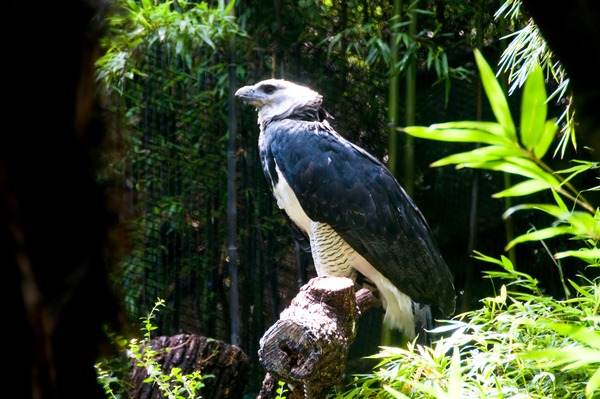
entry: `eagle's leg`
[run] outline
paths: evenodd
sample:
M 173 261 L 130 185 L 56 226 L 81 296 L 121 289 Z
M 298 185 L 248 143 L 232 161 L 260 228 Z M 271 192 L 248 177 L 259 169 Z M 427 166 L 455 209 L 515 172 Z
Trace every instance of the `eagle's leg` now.
M 356 272 L 352 265 L 357 253 L 327 224 L 313 221 L 311 225 L 312 234 L 310 236 L 310 243 L 313 260 L 316 271 L 319 276 L 324 276 L 347 277 L 355 280 Z
M 357 272 L 355 267 L 357 261 L 361 258 L 328 224 L 317 222 L 311 222 L 311 236 L 310 243 L 313 260 L 318 276 L 324 276 L 347 277 L 352 279 L 355 283 L 355 287 L 356 291 L 362 288 L 366 288 L 370 290 L 375 298 L 381 301 L 376 285 L 365 276 Z

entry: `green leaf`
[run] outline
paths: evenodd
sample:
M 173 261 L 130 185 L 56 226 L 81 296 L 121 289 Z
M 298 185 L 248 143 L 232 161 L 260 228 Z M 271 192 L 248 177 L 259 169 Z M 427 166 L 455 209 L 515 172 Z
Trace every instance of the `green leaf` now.
M 462 387 L 461 382 L 462 382 L 461 375 L 461 364 L 460 351 L 458 347 L 454 347 L 449 373 L 448 393 L 452 394 L 452 396 L 458 398 L 463 397 Z
M 532 241 L 540 241 L 551 238 L 559 236 L 566 234 L 572 234 L 572 228 L 569 226 L 559 226 L 555 227 L 550 227 L 539 230 L 535 230 L 533 231 L 519 236 L 510 241 L 505 248 L 505 250 L 508 250 L 516 245 L 520 243 Z
M 568 369 L 575 368 L 574 364 L 578 364 L 577 368 L 581 368 L 585 365 L 595 363 L 600 361 L 600 351 L 579 347 L 572 347 L 568 348 L 561 348 L 533 351 L 522 355 L 523 358 L 538 359 L 547 359 L 545 366 L 552 367 L 565 365 L 563 369 Z
M 501 255 L 502 266 L 503 266 L 505 270 L 510 271 L 516 271 L 514 270 L 514 266 L 512 263 L 510 259 L 503 255 Z
M 539 159 L 543 158 L 547 152 L 555 138 L 559 127 L 556 124 L 556 118 L 545 121 L 543 132 L 538 141 L 533 144 L 533 151 L 535 156 Z
M 236 2 L 235 0 L 231 0 L 227 5 L 224 10 L 225 14 L 229 14 L 228 15 L 232 13 Z
M 594 237 L 598 235 L 599 226 L 596 218 L 587 212 L 575 211 L 570 211 L 560 206 L 545 204 L 520 204 L 506 210 L 502 217 L 506 218 L 516 211 L 526 209 L 533 209 L 540 210 L 558 219 L 558 222 L 566 223 L 570 224 L 568 233 L 582 237 Z
M 557 192 L 553 189 L 552 191 L 553 197 L 555 200 L 555 201 L 561 210 L 566 213 L 567 211 L 568 213 L 568 209 L 566 205 L 563 200 Z
M 588 260 L 600 259 L 600 249 L 596 248 L 591 249 L 587 249 L 573 250 L 556 253 L 554 256 L 555 259 L 558 259 L 568 257 L 575 257 L 581 259 L 590 259 Z
M 572 160 L 572 162 L 579 164 L 569 168 L 556 171 L 556 173 L 569 173 L 578 174 L 592 169 L 596 169 L 600 167 L 600 163 L 598 162 L 587 161 L 579 160 Z
M 495 135 L 500 137 L 504 137 L 504 130 L 503 126 L 496 122 L 482 121 L 452 121 L 454 122 L 449 122 L 433 124 L 430 127 L 434 129 L 457 129 L 478 130 Z M 506 140 L 507 144 L 511 141 Z
M 511 207 L 505 211 L 502 217 L 506 219 L 508 217 L 517 211 L 524 210 L 533 209 L 540 210 L 549 214 L 557 218 L 562 218 L 569 213 L 569 211 L 559 206 L 548 204 L 539 204 L 521 204 Z
M 528 195 L 537 192 L 550 188 L 551 186 L 548 182 L 540 180 L 534 180 L 532 179 L 516 184 L 509 188 L 497 193 L 493 194 L 492 197 L 494 198 L 511 197 Z
M 501 256 L 501 260 L 485 255 L 483 253 L 476 251 L 474 251 L 474 258 L 480 260 L 491 263 L 495 264 L 501 267 L 511 271 L 514 271 L 514 266 L 510 260 L 503 255 Z
M 485 59 L 478 49 L 475 49 L 475 58 L 481 77 L 482 83 L 493 112 L 497 120 L 504 129 L 504 133 L 509 140 L 515 143 L 517 143 L 516 131 L 505 94 L 496 78 L 494 73 Z
M 558 323 L 551 323 L 547 325 L 553 330 L 562 335 L 571 337 L 571 338 L 594 348 L 600 349 L 600 334 L 596 331 L 592 331 L 585 327 L 577 325 L 573 325 Z M 600 356 L 595 359 L 600 363 Z M 600 352 L 597 354 L 600 355 Z
M 406 127 L 402 129 L 406 133 L 415 137 L 433 140 L 452 142 L 467 142 L 500 145 L 504 145 L 511 144 L 504 137 L 498 136 L 489 132 L 476 129 L 443 129 L 437 128 L 434 124 L 430 127 L 418 126 Z
M 520 149 L 498 145 L 490 145 L 483 147 L 477 148 L 471 151 L 454 154 L 443 158 L 433 163 L 432 166 L 443 166 L 453 164 L 459 164 L 478 161 L 491 161 L 500 160 L 509 157 L 522 155 Z
M 540 66 L 536 64 L 531 72 L 524 86 L 523 97 L 521 103 L 521 118 L 520 127 L 521 141 L 526 149 L 533 152 L 533 150 L 544 133 L 547 113 L 546 96 L 543 73 Z
M 598 368 L 590 378 L 586 387 L 586 395 L 588 398 L 592 398 L 594 393 L 597 392 L 600 387 L 600 368 Z
M 472 168 L 483 169 L 506 172 L 507 173 L 519 175 L 538 180 L 543 180 L 553 187 L 557 187 L 559 184 L 558 180 L 550 174 L 543 171 L 533 162 L 524 158 L 512 157 L 510 159 L 504 160 L 474 162 L 470 162 L 463 164 L 457 166 L 461 168 L 467 167 Z

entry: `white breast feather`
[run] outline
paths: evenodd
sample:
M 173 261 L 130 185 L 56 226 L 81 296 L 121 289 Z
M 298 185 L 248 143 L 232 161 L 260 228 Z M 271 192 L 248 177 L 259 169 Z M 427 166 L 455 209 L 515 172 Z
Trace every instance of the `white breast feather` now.
M 311 233 L 311 221 L 302 208 L 292 189 L 287 182 L 276 163 L 275 162 L 275 167 L 278 178 L 278 184 L 272 188 L 279 208 L 284 210 L 293 222 L 305 231 L 310 237 Z

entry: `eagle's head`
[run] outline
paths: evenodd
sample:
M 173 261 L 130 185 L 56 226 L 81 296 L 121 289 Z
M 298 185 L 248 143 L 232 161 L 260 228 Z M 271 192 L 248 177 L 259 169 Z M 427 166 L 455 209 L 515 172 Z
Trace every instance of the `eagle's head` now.
M 309 88 L 281 79 L 268 79 L 249 86 L 245 86 L 237 90 L 234 95 L 255 106 L 258 112 L 258 123 L 265 125 L 274 120 L 289 118 L 299 119 L 311 121 L 320 121 L 329 116 L 325 111 L 321 109 L 322 96 Z

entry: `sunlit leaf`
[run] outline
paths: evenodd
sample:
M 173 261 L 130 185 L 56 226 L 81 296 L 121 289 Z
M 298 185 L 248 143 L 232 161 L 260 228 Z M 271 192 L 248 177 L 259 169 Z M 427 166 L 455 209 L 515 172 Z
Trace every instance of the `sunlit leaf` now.
M 227 5 L 224 11 L 225 11 L 226 14 L 229 14 L 233 12 L 235 5 L 236 1 L 235 0 L 231 0 Z
M 556 171 L 556 173 L 569 173 L 578 174 L 584 172 L 588 170 L 600 168 L 600 163 L 598 162 L 587 161 L 579 160 L 572 160 L 572 162 L 579 164 L 569 168 Z
M 598 368 L 590 378 L 586 387 L 586 396 L 590 398 L 594 397 L 592 395 L 600 389 L 600 368 Z
M 600 349 L 600 332 L 596 331 L 592 331 L 582 326 L 559 323 L 551 323 L 547 326 L 560 334 L 571 337 L 571 338 L 594 348 Z M 598 352 L 596 359 L 600 363 L 600 352 Z
M 592 260 L 596 259 L 600 259 L 600 249 L 596 248 L 592 249 L 586 249 L 566 251 L 560 252 L 554 255 L 554 258 L 558 259 L 568 257 L 576 257 L 576 258 Z
M 461 385 L 461 365 L 460 352 L 459 348 L 454 347 L 449 373 L 449 378 L 448 393 L 452 395 L 452 397 L 460 398 L 463 397 Z
M 543 73 L 539 65 L 536 64 L 528 77 L 524 86 L 523 97 L 521 103 L 521 116 L 520 129 L 521 141 L 527 150 L 532 151 L 544 134 L 547 114 L 546 95 Z
M 468 162 L 483 161 L 493 161 L 503 159 L 507 157 L 521 156 L 521 151 L 516 148 L 497 145 L 490 145 L 488 146 L 480 147 L 471 151 L 449 155 L 431 164 L 436 167 L 454 164 L 460 164 Z
M 485 59 L 478 49 L 475 49 L 475 58 L 481 77 L 482 83 L 493 112 L 498 122 L 503 126 L 505 134 L 510 141 L 517 142 L 516 133 L 514 124 L 505 94 L 496 78 L 494 73 Z
M 530 204 L 521 204 L 513 206 L 506 210 L 502 216 L 504 218 L 506 218 L 513 214 L 514 212 L 522 210 L 529 210 L 531 209 L 540 210 L 558 219 L 567 219 L 572 216 L 572 212 L 571 212 L 565 207 L 550 204 L 536 203 L 532 203 Z
M 562 198 L 558 194 L 556 191 L 557 190 L 552 190 L 553 197 L 555 200 L 555 201 L 561 210 L 566 213 L 567 211 L 568 213 L 568 209 Z
M 600 386 L 600 368 L 597 367 L 600 363 L 600 351 L 583 347 L 569 347 L 534 351 L 521 355 L 521 357 L 530 359 L 547 360 L 542 366 L 549 367 L 562 366 L 563 371 L 572 370 L 581 370 L 587 367 L 592 367 L 596 369 L 588 381 L 586 388 L 586 397 L 591 398 Z M 600 348 L 600 334 L 596 331 L 580 326 L 576 326 L 556 323 L 552 323 L 548 326 L 557 332 L 594 348 Z
M 555 217 L 560 221 L 568 223 L 571 225 L 571 234 L 575 234 L 592 237 L 598 233 L 598 223 L 595 217 L 586 212 L 576 211 L 569 211 L 558 206 L 546 204 L 521 204 L 507 209 L 503 215 L 504 218 L 506 218 L 516 211 L 527 209 L 534 209 L 543 211 Z
M 499 136 L 504 136 L 504 130 L 503 126 L 496 122 L 482 121 L 452 121 L 454 122 L 449 122 L 433 124 L 430 127 L 433 129 L 456 129 L 477 130 Z M 507 140 L 507 144 L 511 141 Z
M 573 363 L 578 363 L 580 368 L 587 364 L 600 362 L 600 351 L 589 349 L 582 347 L 572 347 L 568 348 L 561 348 L 542 350 L 537 351 L 524 354 L 522 357 L 533 359 L 546 359 L 545 367 L 565 366 L 562 369 L 568 369 L 573 368 Z
M 555 138 L 559 127 L 556 123 L 556 117 L 545 122 L 542 134 L 537 142 L 533 144 L 533 151 L 535 156 L 540 159 L 544 157 L 551 145 Z
M 509 197 L 522 196 L 527 195 L 547 189 L 552 186 L 547 182 L 542 180 L 534 180 L 532 179 L 516 184 L 509 188 L 500 192 L 493 194 L 492 197 L 496 198 Z
M 511 248 L 520 243 L 534 241 L 540 241 L 564 235 L 565 234 L 572 234 L 573 230 L 570 226 L 555 226 L 533 231 L 519 236 L 510 241 L 505 248 L 506 251 Z
M 505 269 L 506 270 L 510 271 L 514 271 L 514 266 L 508 257 L 507 257 L 503 255 L 501 257 L 502 265 Z
M 503 266 L 503 262 L 497 259 L 483 254 L 483 253 L 476 251 L 474 251 L 474 258 L 480 260 L 491 263 L 501 266 Z
M 438 129 L 434 127 L 412 126 L 401 129 L 412 136 L 432 140 L 452 142 L 466 142 L 507 145 L 509 143 L 506 138 L 492 134 L 485 131 L 473 129 Z
M 468 168 L 484 169 L 498 171 L 524 176 L 529 178 L 542 180 L 548 183 L 549 185 L 554 187 L 559 185 L 558 180 L 551 175 L 538 168 L 533 162 L 522 159 L 520 160 L 525 162 L 511 162 L 506 160 L 481 162 L 468 162 L 457 166 L 461 168 L 467 167 Z M 516 158 L 513 160 L 517 160 L 520 158 Z

